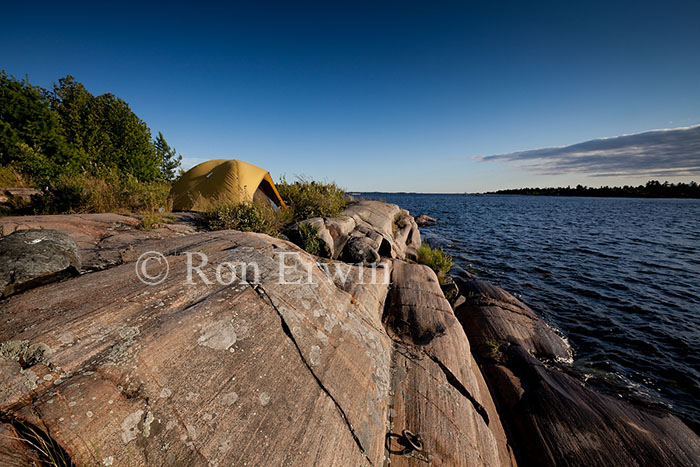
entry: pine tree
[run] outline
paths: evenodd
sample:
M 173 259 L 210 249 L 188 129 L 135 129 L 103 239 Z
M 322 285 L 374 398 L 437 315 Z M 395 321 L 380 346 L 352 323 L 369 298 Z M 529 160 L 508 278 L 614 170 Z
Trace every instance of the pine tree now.
M 158 132 L 158 135 L 154 142 L 155 149 L 161 174 L 161 178 L 167 181 L 173 181 L 177 176 L 177 170 L 181 165 L 182 156 L 177 154 L 176 149 L 170 147 L 163 136 L 162 132 Z

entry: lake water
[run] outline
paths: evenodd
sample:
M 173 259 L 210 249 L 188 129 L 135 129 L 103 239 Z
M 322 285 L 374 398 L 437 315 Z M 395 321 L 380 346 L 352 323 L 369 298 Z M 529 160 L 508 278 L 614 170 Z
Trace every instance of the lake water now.
M 416 215 L 423 213 L 439 219 L 437 226 L 421 228 L 422 236 L 452 254 L 457 265 L 511 292 L 566 336 L 573 347 L 575 362 L 567 371 L 610 393 L 641 398 L 667 406 L 696 431 L 700 431 L 700 206 L 699 200 L 541 197 L 364 193 L 363 197 L 396 203 Z

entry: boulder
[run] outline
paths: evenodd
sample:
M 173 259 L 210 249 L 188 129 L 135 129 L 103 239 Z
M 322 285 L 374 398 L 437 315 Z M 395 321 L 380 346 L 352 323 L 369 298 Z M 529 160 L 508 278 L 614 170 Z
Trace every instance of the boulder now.
M 394 243 L 397 253 L 397 257 L 401 259 L 405 258 L 413 260 L 417 259 L 417 254 L 421 244 L 420 232 L 415 221 L 408 211 L 402 209 L 395 219 Z
M 346 243 L 356 226 L 356 222 L 352 217 L 342 215 L 337 217 L 325 219 L 325 225 L 328 230 L 330 235 L 333 240 L 334 252 L 337 252 L 336 257 L 341 253 Z
M 437 223 L 437 219 L 434 218 L 426 215 L 425 214 L 421 214 L 414 219 L 419 227 L 436 225 L 435 224 Z
M 376 263 L 380 260 L 380 256 L 369 238 L 365 237 L 351 237 L 347 242 L 344 247 L 341 259 L 347 263 L 358 264 L 363 264 L 367 265 Z
M 406 246 L 398 244 L 395 240 L 395 235 L 398 231 L 398 227 L 396 223 L 402 215 L 402 210 L 396 205 L 380 201 L 363 200 L 350 205 L 343 214 L 353 218 L 356 224 L 355 233 L 369 237 L 376 245 L 376 249 L 381 256 L 392 258 L 398 258 L 402 259 L 406 256 L 402 253 Z
M 571 353 L 566 342 L 521 302 L 503 290 L 488 283 L 471 278 L 458 280 L 462 296 L 455 311 L 471 342 L 472 348 L 496 403 L 500 417 L 519 463 L 542 466 L 570 465 L 591 466 L 622 465 L 626 466 L 653 465 L 657 466 L 700 465 L 700 438 L 677 418 L 658 408 L 642 406 L 608 396 L 591 389 L 551 365 L 552 362 L 571 361 Z
M 15 232 L 5 237 L 0 237 L 0 291 L 2 296 L 7 296 L 33 287 L 62 279 L 77 274 L 81 266 L 81 261 L 76 242 L 69 236 L 64 233 L 54 230 L 24 230 Z
M 346 216 L 353 217 L 357 223 L 364 223 L 388 238 L 393 237 L 394 221 L 401 210 L 399 206 L 381 201 L 363 200 L 352 204 L 342 213 Z

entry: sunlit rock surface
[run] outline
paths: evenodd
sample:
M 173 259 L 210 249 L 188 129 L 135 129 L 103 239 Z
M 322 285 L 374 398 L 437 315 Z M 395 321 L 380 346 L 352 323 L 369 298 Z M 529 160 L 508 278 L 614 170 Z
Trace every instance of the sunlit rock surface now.
M 638 408 L 591 390 L 542 362 L 568 361 L 572 357 L 567 343 L 523 304 L 500 289 L 472 278 L 457 281 L 462 294 L 453 313 L 431 269 L 403 261 L 421 242 L 414 220 L 396 205 L 362 201 L 334 219 L 320 219 L 336 258 L 315 258 L 289 242 L 254 233 L 197 231 L 197 217 L 181 213 L 176 222 L 144 232 L 137 218 L 110 214 L 0 218 L 4 235 L 23 229 L 53 229 L 75 239 L 82 262 L 81 274 L 0 299 L 0 465 L 28 465 L 41 455 L 32 446 L 31 432 L 38 433 L 48 448 L 80 465 L 461 465 L 470 466 L 545 465 L 697 465 L 699 438 L 676 418 L 656 409 Z M 366 238 L 383 258 L 377 268 L 346 264 L 337 258 L 351 237 Z M 417 435 L 411 447 L 404 433 Z
M 510 465 L 514 463 L 502 426 L 483 378 L 470 352 L 470 347 L 463 330 L 442 293 L 435 273 L 426 266 L 395 261 L 392 276 L 392 284 L 384 318 L 387 331 L 394 341 L 393 368 L 393 392 L 391 426 L 393 433 L 398 434 L 405 429 L 424 434 L 425 454 L 413 454 L 422 460 L 439 465 Z M 394 447 L 392 451 L 391 465 L 418 465 Z
M 420 233 L 413 217 L 405 210 L 396 205 L 378 201 L 362 200 L 353 203 L 338 217 L 324 219 L 319 217 L 302 221 L 317 229 L 319 238 L 324 243 L 328 258 L 342 259 L 354 262 L 364 262 L 368 256 L 378 256 L 403 259 L 407 258 L 414 258 L 421 243 Z M 356 239 L 363 244 L 361 248 L 354 247 Z M 359 249 L 363 250 L 359 255 L 355 252 Z M 364 252 L 370 249 L 373 253 Z
M 500 424 L 462 330 L 442 296 L 434 274 L 425 267 L 390 260 L 375 269 L 319 260 L 287 242 L 259 234 L 230 231 L 193 233 L 167 229 L 140 232 L 132 217 L 99 215 L 54 219 L 8 219 L 6 225 L 35 227 L 37 221 L 75 236 L 83 256 L 92 258 L 93 272 L 17 294 L 0 302 L 0 379 L 0 415 L 9 428 L 21 423 L 34 427 L 52 440 L 78 465 L 383 465 L 390 457 L 395 464 L 423 465 L 509 465 L 511 461 Z M 416 310 L 415 324 L 422 326 L 431 307 L 439 307 L 441 332 L 429 342 L 412 342 L 396 332 L 395 310 Z M 425 449 L 408 451 L 392 433 L 406 429 L 420 435 Z M 168 260 L 168 277 L 163 277 L 163 261 L 136 262 L 143 252 L 158 251 Z M 26 457 L 24 446 L 2 439 L 3 451 Z M 164 280 L 153 286 L 141 281 L 138 272 L 147 279 Z M 246 281 L 241 283 L 242 263 L 246 264 Z M 231 279 L 232 266 L 238 277 L 229 285 L 223 284 Z M 383 233 L 394 234 L 388 223 Z

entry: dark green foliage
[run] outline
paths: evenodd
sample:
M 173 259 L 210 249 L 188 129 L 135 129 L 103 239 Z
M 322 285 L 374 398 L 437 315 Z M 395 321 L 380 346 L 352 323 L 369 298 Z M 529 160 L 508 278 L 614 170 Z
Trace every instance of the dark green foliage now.
M 182 156 L 177 154 L 176 150 L 170 147 L 163 136 L 160 131 L 154 142 L 156 154 L 158 158 L 158 165 L 160 169 L 160 177 L 167 181 L 174 181 L 177 176 L 177 170 L 181 164 Z
M 334 183 L 322 183 L 308 180 L 302 177 L 293 183 L 289 183 L 283 176 L 276 185 L 281 197 L 293 212 L 293 216 L 294 220 L 299 221 L 315 217 L 331 217 L 336 216 L 341 213 L 348 203 L 346 199 L 345 192 Z
M 140 181 L 173 180 L 181 159 L 160 134 L 152 141 L 150 128 L 133 112 L 125 101 L 109 93 L 94 96 L 71 76 L 60 79 L 50 92 L 0 72 L 0 166 L 10 166 L 42 185 L 54 180 L 60 175 L 92 174 L 99 177 L 113 170 L 134 177 Z
M 59 115 L 66 135 L 71 144 L 76 157 L 96 167 L 115 168 L 146 182 L 160 178 L 159 158 L 156 153 L 155 146 L 151 141 L 151 132 L 147 125 L 133 113 L 126 102 L 110 93 L 94 96 L 70 75 L 59 80 L 51 95 L 51 108 Z
M 0 70 L 0 165 L 7 166 L 11 165 L 21 172 L 40 178 L 48 178 L 56 175 L 62 170 L 74 168 L 75 164 L 72 158 L 71 148 L 64 135 L 59 116 L 49 108 L 49 100 L 45 92 L 38 86 L 33 86 L 26 80 L 19 81 Z
M 453 260 L 452 256 L 444 252 L 442 248 L 431 248 L 427 242 L 423 242 L 418 252 L 417 261 L 419 263 L 429 266 L 436 274 L 440 283 L 443 284 L 453 264 Z
M 573 188 L 569 186 L 556 188 L 524 188 L 520 189 L 500 190 L 490 194 L 494 194 L 546 196 L 572 196 L 595 197 L 629 197 L 652 198 L 700 198 L 700 186 L 694 181 L 687 183 L 680 182 L 676 184 L 667 182 L 661 183 L 655 180 L 651 180 L 644 185 L 634 186 L 612 187 L 607 186 L 596 188 L 579 185 Z
M 322 254 L 325 246 L 319 237 L 317 228 L 309 224 L 302 223 L 298 225 L 298 233 L 299 241 L 298 245 L 308 253 L 318 256 Z

